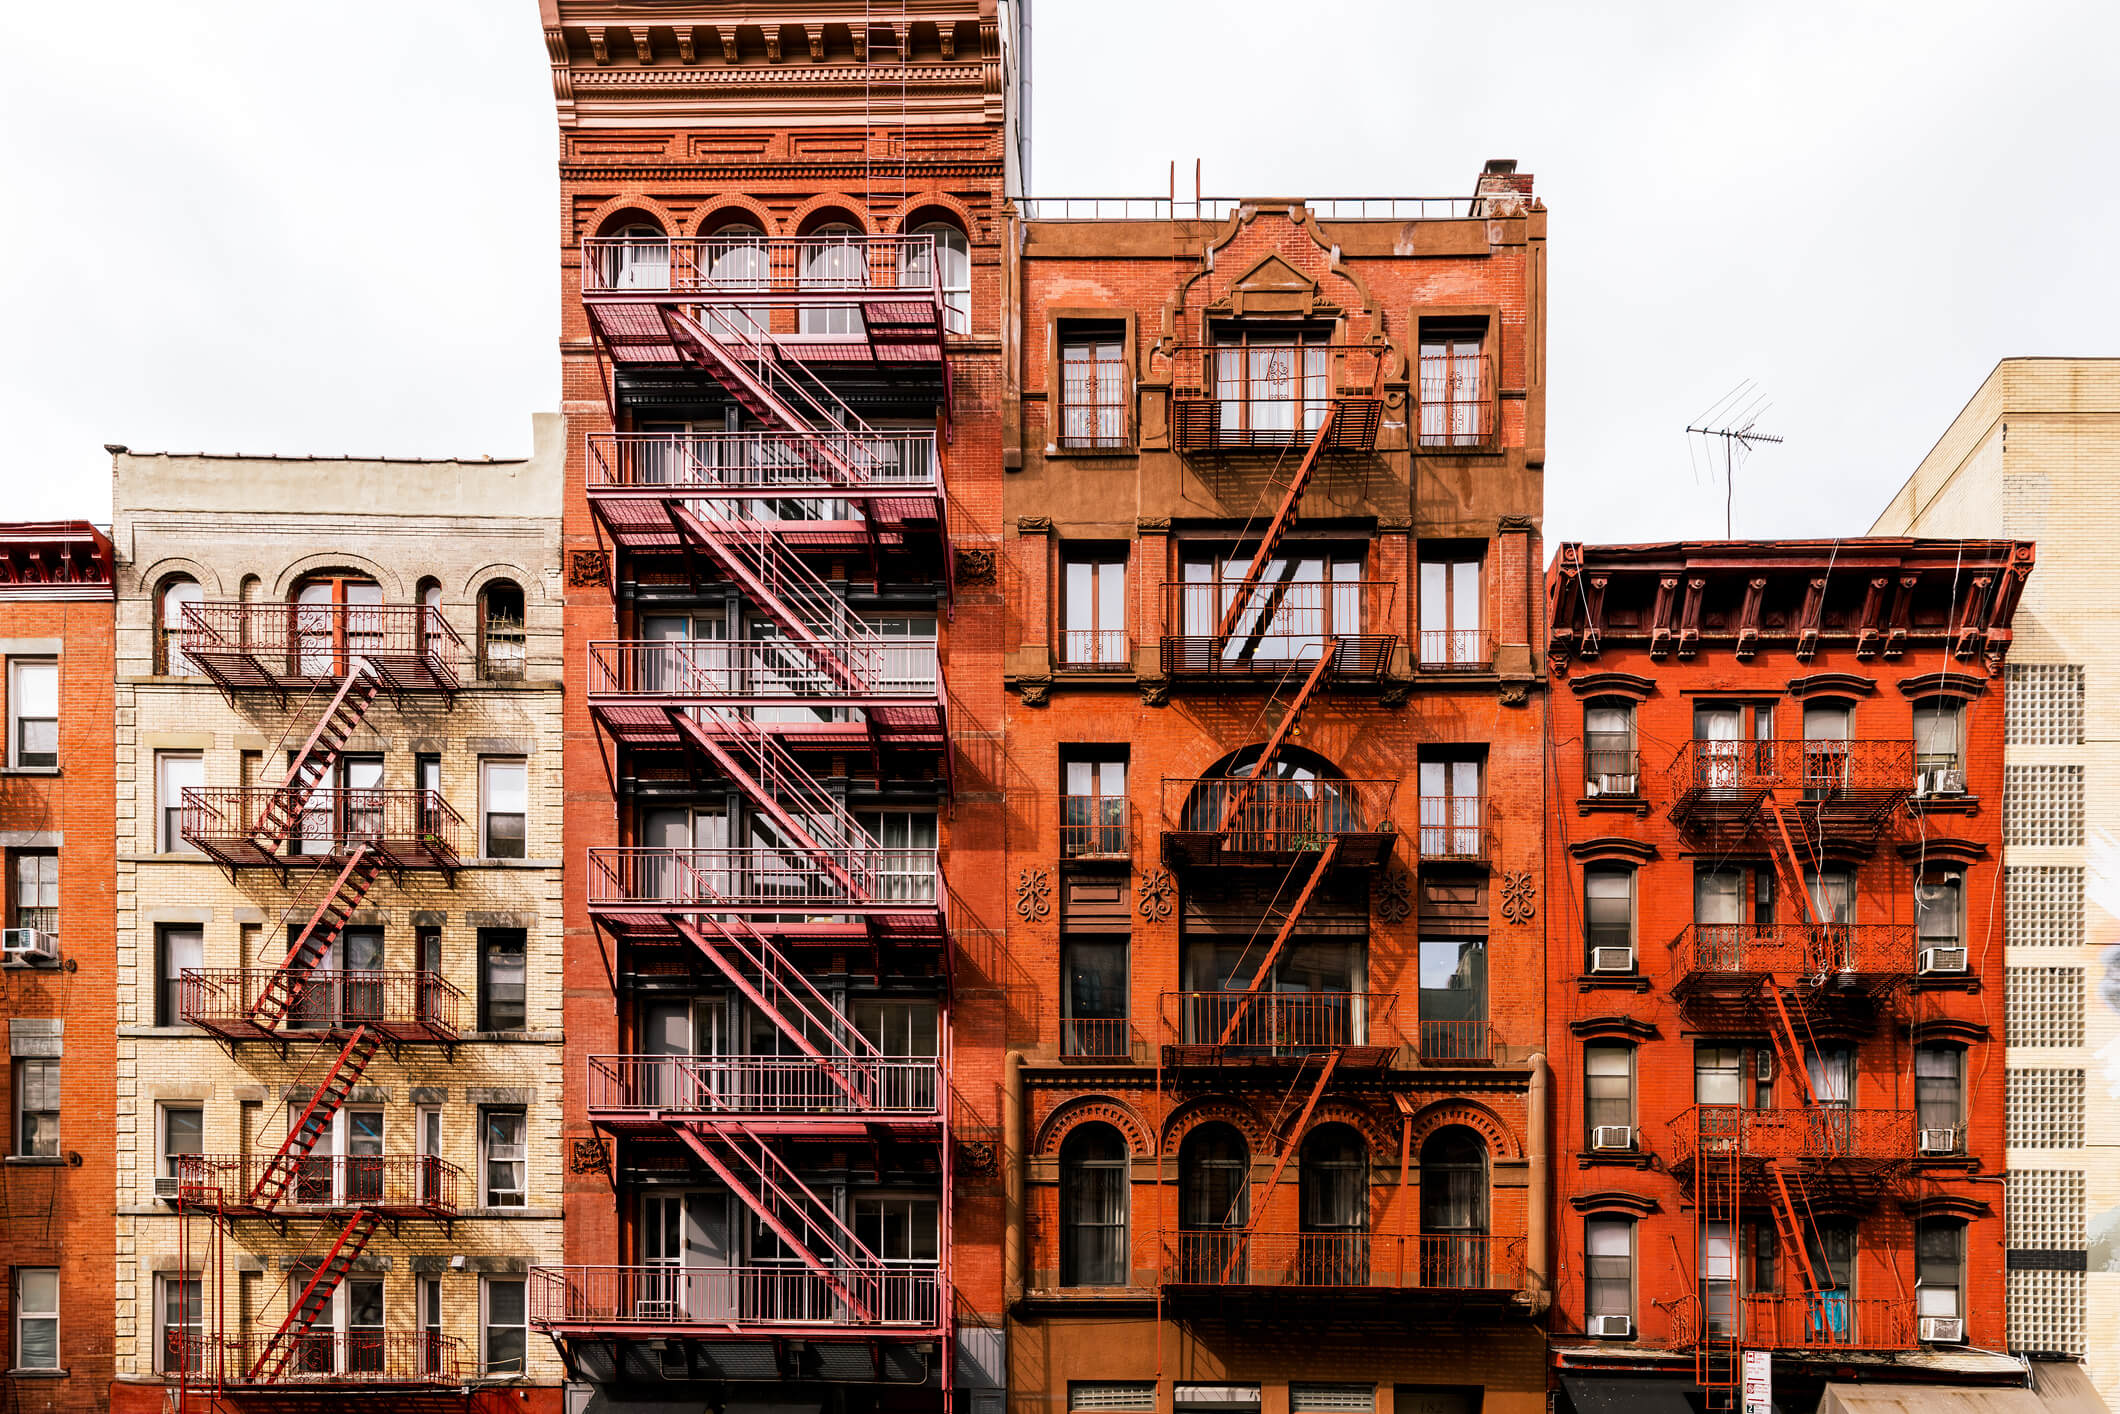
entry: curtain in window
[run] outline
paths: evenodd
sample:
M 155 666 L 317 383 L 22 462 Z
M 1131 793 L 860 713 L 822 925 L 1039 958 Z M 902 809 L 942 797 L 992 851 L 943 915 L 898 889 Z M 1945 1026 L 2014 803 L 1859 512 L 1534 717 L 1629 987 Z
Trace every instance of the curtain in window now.
M 1109 1124 L 1084 1125 L 1068 1136 L 1061 1158 L 1062 1284 L 1066 1286 L 1123 1286 L 1129 1284 L 1127 1238 L 1129 1158 L 1122 1137 Z

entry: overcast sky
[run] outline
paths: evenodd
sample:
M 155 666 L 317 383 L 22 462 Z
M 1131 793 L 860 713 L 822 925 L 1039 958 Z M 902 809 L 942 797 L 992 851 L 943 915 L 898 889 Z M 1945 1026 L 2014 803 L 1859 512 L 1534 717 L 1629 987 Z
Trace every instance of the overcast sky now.
M 2120 161 L 2115 155 L 2120 6 L 2101 0 L 1718 3 L 1414 3 L 1410 0 L 1036 0 L 1034 190 L 1045 195 L 1162 193 L 1174 158 L 1186 189 L 1197 157 L 1209 195 L 1463 195 L 1486 157 L 1516 157 L 1553 213 L 1547 538 L 1643 539 L 1720 534 L 1723 492 L 1681 429 L 1744 379 L 1772 401 L 1759 426 L 1787 437 L 1739 472 L 1740 535 L 1859 533 L 2000 357 L 2120 353 Z M 102 0 L 90 33 L 27 4 L 0 7 L 0 41 L 17 57 L 0 100 L 0 181 L 13 209 L 0 227 L 1 519 L 110 515 L 107 441 L 160 450 L 516 456 L 528 449 L 530 412 L 557 405 L 556 138 L 534 0 Z

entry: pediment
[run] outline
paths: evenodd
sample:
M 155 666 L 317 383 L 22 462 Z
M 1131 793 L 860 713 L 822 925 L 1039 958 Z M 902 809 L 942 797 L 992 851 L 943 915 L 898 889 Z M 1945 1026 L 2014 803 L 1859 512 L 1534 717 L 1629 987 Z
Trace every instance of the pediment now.
M 1316 310 L 1318 284 L 1276 252 L 1263 256 L 1230 285 L 1229 302 L 1232 313 L 1238 316 L 1274 315 L 1308 317 Z

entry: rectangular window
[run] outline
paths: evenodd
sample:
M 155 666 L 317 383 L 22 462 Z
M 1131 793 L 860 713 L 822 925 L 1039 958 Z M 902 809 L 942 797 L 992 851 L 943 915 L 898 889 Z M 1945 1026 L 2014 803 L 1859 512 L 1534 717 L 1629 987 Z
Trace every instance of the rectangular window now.
M 1485 1061 L 1491 1057 L 1487 1007 L 1487 955 L 1485 939 L 1455 938 L 1451 939 L 1423 939 L 1419 944 L 1419 1052 L 1422 1060 L 1431 1062 Z
M 1061 941 L 1062 995 L 1062 1056 L 1112 1058 L 1129 1056 L 1131 1048 L 1128 1030 L 1128 939 L 1123 936 L 1067 935 Z
M 489 1207 L 524 1207 L 527 1202 L 526 1116 L 523 1110 L 511 1108 L 488 1108 L 481 1112 L 482 1205 Z
M 14 1272 L 14 1368 L 21 1370 L 57 1370 L 61 1368 L 59 1345 L 59 1271 L 53 1267 L 20 1267 Z
M 1701 1249 L 1699 1255 L 1701 1282 L 1700 1297 L 1708 1331 L 1725 1336 L 1737 1330 L 1737 1256 L 1732 1224 L 1726 1221 L 1711 1221 L 1701 1224 Z
M 195 1276 L 158 1275 L 155 1279 L 157 1338 L 155 1354 L 155 1369 L 165 1373 L 202 1369 L 202 1280 Z
M 1585 795 L 1592 797 L 1633 797 L 1639 793 L 1639 763 L 1635 731 L 1635 706 L 1630 701 L 1592 703 L 1585 711 Z
M 1155 1414 L 1157 1385 L 1152 1381 L 1068 1381 L 1068 1414 Z
M 1618 1317 L 1631 1319 L 1633 1307 L 1633 1221 L 1617 1218 L 1590 1218 L 1585 1221 L 1586 1289 L 1586 1315 L 1593 1317 Z
M 54 1059 L 21 1059 L 14 1063 L 14 1088 L 16 1105 L 15 1154 L 24 1157 L 55 1158 L 59 1156 L 59 1124 L 61 1104 L 61 1063 Z
M 198 853 L 196 849 L 184 840 L 182 832 L 183 793 L 189 789 L 204 789 L 203 757 L 196 753 L 157 753 L 155 758 L 157 785 L 156 849 L 163 853 Z
M 481 851 L 486 858 L 519 859 L 526 857 L 527 766 L 523 759 L 488 759 L 480 763 Z
M 1284 446 L 1309 438 L 1323 422 L 1329 403 L 1329 348 L 1323 332 L 1227 331 L 1217 334 L 1212 352 L 1213 396 L 1217 405 L 1215 440 L 1221 445 Z
M 1064 858 L 1124 859 L 1131 853 L 1128 832 L 1127 760 L 1123 748 L 1085 750 L 1081 756 L 1061 761 L 1062 786 L 1061 853 Z
M 14 853 L 13 896 L 9 902 L 10 926 L 34 930 L 55 935 L 58 931 L 58 867 L 57 852 L 49 850 L 21 850 Z
M 1961 738 L 1962 704 L 1955 700 L 1941 699 L 1917 703 L 1913 710 L 1917 777 L 1925 793 L 1963 790 L 1962 778 L 1955 783 L 1944 780 L 1941 773 L 1962 771 Z
M 1423 760 L 1418 763 L 1420 829 L 1419 848 L 1422 858 L 1479 859 L 1487 857 L 1481 761 L 1475 759 Z
M 1598 1131 L 1624 1127 L 1632 1130 L 1634 1107 L 1634 1048 L 1629 1045 L 1592 1045 L 1585 1046 L 1585 1103 L 1586 1143 L 1596 1146 Z
M 526 1369 L 527 1335 L 526 1284 L 522 1279 L 482 1278 L 481 1303 L 481 1372 L 490 1375 L 523 1374 Z
M 157 973 L 159 981 L 156 997 L 155 1024 L 162 1027 L 183 1025 L 183 972 L 203 969 L 203 929 L 196 925 L 157 925 L 156 936 L 158 959 Z
M 1695 1044 L 1695 1104 L 1710 1106 L 1738 1106 L 1743 1103 L 1745 1050 L 1741 1047 Z
M 58 766 L 58 664 L 50 660 L 14 660 L 9 663 L 7 700 L 10 765 L 25 768 L 52 768 Z
M 1915 1095 L 1918 1127 L 1923 1130 L 1958 1130 L 1962 1124 L 1962 1069 L 1965 1052 L 1956 1047 L 1927 1046 L 1917 1048 L 1915 1055 Z
M 1915 909 L 1920 948 L 1958 947 L 1963 939 L 1962 917 L 1963 875 L 1955 871 L 1928 874 L 1917 883 L 1915 891 Z
M 203 1151 L 203 1108 L 196 1105 L 163 1105 L 160 1111 L 161 1176 L 173 1178 L 177 1176 L 177 1161 L 182 1157 L 200 1155 Z
M 1127 446 L 1127 384 L 1123 348 L 1124 324 L 1103 328 L 1076 326 L 1061 334 L 1060 444 L 1063 448 L 1084 450 L 1123 449 Z
M 1427 324 L 1422 330 L 1419 352 L 1420 446 L 1431 448 L 1482 446 L 1488 441 L 1490 417 L 1482 359 L 1483 326 L 1448 327 Z
M 526 932 L 520 929 L 486 928 L 478 930 L 478 997 L 479 1029 L 483 1031 L 519 1031 L 527 1027 L 526 970 Z
M 444 1372 L 442 1284 L 439 1277 L 422 1277 L 417 1280 L 416 1294 L 419 1341 L 419 1373 L 438 1376 Z
M 903 1266 L 931 1265 L 939 1258 L 938 1204 L 934 1198 L 915 1195 L 858 1195 L 853 1202 L 855 1232 L 865 1246 L 887 1264 Z
M 1419 571 L 1420 618 L 1419 665 L 1430 670 L 1479 669 L 1489 662 L 1484 633 L 1480 559 L 1463 555 L 1422 559 Z
M 1063 588 L 1060 662 L 1070 667 L 1122 670 L 1132 665 L 1128 633 L 1127 556 L 1123 548 L 1106 551 L 1070 551 L 1062 563 Z
M 1632 870 L 1624 867 L 1593 866 L 1585 868 L 1584 879 L 1586 941 L 1593 970 L 1632 970 L 1607 966 L 1600 969 L 1600 964 L 1617 960 L 1614 955 L 1598 956 L 1605 950 L 1625 950 L 1631 953 L 1634 931 L 1634 876 Z

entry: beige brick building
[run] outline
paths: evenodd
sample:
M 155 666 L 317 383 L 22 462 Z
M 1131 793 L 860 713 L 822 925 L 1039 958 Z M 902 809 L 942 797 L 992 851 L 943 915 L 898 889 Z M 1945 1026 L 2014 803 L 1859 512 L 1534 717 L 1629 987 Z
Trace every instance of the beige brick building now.
M 541 416 L 527 461 L 419 461 L 114 453 L 117 578 L 117 1286 L 114 1408 L 161 1408 L 175 1372 L 189 1363 L 198 1387 L 513 1384 L 510 1407 L 556 1408 L 559 1370 L 548 1341 L 527 1337 L 522 1280 L 530 1263 L 561 1250 L 561 647 L 559 543 L 564 423 Z
M 2000 362 L 1878 519 L 1873 534 L 2035 539 L 2038 563 L 2019 610 L 2007 670 L 2004 817 L 2006 880 L 2004 916 L 1983 923 L 1989 943 L 2002 945 L 2007 985 L 1996 1014 L 2006 1027 L 2008 1177 L 2005 1189 L 2010 1347 L 2018 1352 L 2082 1357 L 2108 1404 L 2120 1397 L 2120 962 L 2120 822 L 2120 607 L 2102 566 L 2120 532 L 2120 359 L 2022 358 Z

